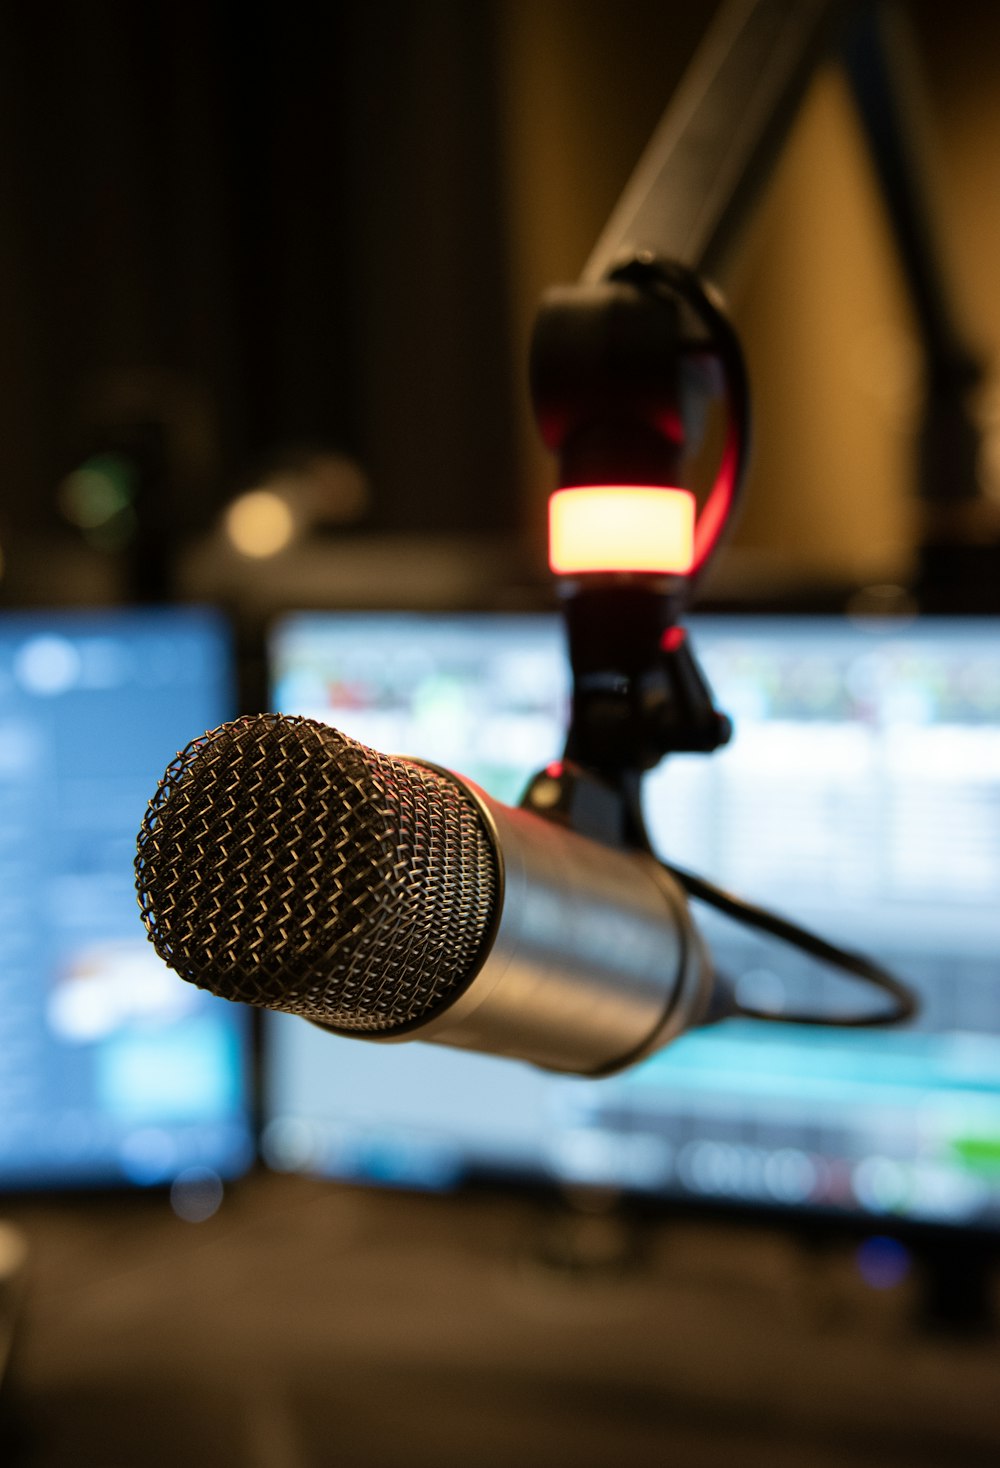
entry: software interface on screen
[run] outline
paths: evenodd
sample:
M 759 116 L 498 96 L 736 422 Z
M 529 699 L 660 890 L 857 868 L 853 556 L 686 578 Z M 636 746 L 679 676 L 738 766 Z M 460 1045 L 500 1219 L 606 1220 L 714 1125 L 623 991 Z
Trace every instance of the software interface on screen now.
M 924 1003 L 919 1022 L 899 1031 L 812 1030 L 735 1021 L 688 1035 L 636 1068 L 600 1081 L 554 1076 L 523 1064 L 417 1043 L 387 1046 L 333 1037 L 296 1018 L 273 1017 L 265 1150 L 273 1167 L 419 1186 L 446 1186 L 481 1171 L 611 1185 L 653 1193 L 993 1226 L 1000 1217 L 1000 624 L 947 621 L 868 627 L 833 620 L 695 619 L 692 633 L 720 705 L 736 720 L 736 739 L 715 756 L 675 756 L 647 779 L 645 806 L 659 853 L 808 924 L 846 946 L 869 951 L 913 981 Z M 556 619 L 327 615 L 290 617 L 275 629 L 271 649 L 275 706 L 325 720 L 381 750 L 422 756 L 464 772 L 504 801 L 517 801 L 529 776 L 561 751 L 567 695 L 562 636 Z M 868 994 L 790 951 L 697 909 L 719 968 L 737 977 L 741 998 L 772 1006 L 858 1005 Z
M 148 801 L 169 760 L 192 736 L 232 715 L 233 695 L 228 637 L 217 618 L 195 611 L 173 610 L 159 613 L 5 614 L 0 623 L 0 1187 L 164 1183 L 205 1169 L 221 1177 L 240 1171 L 251 1160 L 251 1138 L 245 1099 L 246 1015 L 178 980 L 156 957 L 139 920 L 132 869 L 137 831 Z

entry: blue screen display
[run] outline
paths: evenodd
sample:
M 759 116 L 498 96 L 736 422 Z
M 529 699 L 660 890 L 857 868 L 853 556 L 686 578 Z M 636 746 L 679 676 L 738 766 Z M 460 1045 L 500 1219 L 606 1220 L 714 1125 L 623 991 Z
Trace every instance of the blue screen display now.
M 183 983 L 164 967 L 145 938 L 136 903 L 133 870 L 136 835 L 147 803 L 172 756 L 194 735 L 232 715 L 234 695 L 230 640 L 221 620 L 206 611 L 6 613 L 0 618 L 0 1188 L 167 1183 L 202 1169 L 226 1178 L 244 1170 L 253 1156 L 247 1092 L 247 1016 Z
M 521 1064 L 417 1043 L 388 1046 L 334 1038 L 295 1018 L 271 1017 L 265 1155 L 273 1167 L 421 1186 L 449 1186 L 474 1173 L 519 1175 L 735 1203 L 996 1227 L 1000 1216 L 1000 623 L 964 619 L 859 625 L 844 620 L 695 618 L 691 634 L 720 706 L 735 718 L 736 738 L 715 756 L 675 756 L 646 779 L 645 812 L 658 853 L 892 966 L 919 991 L 923 1008 L 917 1023 L 895 1031 L 817 1030 L 732 1020 L 681 1039 L 634 1069 L 600 1082 L 553 1076 Z M 561 630 L 555 618 L 299 615 L 277 625 L 270 646 L 276 707 L 321 718 L 381 750 L 424 757 L 464 772 L 502 800 L 517 802 L 530 775 L 561 752 L 569 693 Z M 718 967 L 735 979 L 743 1001 L 778 1009 L 856 1007 L 868 994 L 796 952 L 696 908 Z

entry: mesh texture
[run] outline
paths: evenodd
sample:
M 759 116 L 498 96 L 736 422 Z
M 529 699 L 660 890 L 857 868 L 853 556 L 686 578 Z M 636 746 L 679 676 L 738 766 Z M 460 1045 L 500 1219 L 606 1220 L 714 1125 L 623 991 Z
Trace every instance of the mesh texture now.
M 137 887 L 143 920 L 158 954 L 183 978 L 222 997 L 289 1012 L 360 1034 L 388 1032 L 429 1016 L 458 994 L 472 976 L 494 917 L 500 883 L 494 847 L 475 802 L 459 784 L 438 772 L 376 753 L 325 725 L 309 719 L 261 715 L 234 721 L 191 742 L 169 766 L 148 808 L 138 839 Z

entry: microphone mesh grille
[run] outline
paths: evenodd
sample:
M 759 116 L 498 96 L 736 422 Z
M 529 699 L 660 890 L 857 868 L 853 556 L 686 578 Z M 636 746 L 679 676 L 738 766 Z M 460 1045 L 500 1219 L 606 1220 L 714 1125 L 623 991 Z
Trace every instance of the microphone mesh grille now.
M 386 1032 L 431 1015 L 470 980 L 493 919 L 500 885 L 495 849 L 476 804 L 457 782 L 435 771 L 377 753 L 314 720 L 263 714 L 236 721 L 192 741 L 167 768 L 141 826 L 136 863 L 138 900 L 149 937 L 161 957 L 184 978 L 225 998 L 287 1011 L 360 1034 Z

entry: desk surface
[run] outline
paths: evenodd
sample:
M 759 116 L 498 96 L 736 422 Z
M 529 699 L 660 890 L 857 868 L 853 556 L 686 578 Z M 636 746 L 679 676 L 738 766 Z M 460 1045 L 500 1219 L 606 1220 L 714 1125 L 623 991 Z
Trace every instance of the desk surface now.
M 915 1331 L 913 1285 L 875 1294 L 862 1285 L 846 1248 L 809 1249 L 768 1230 L 682 1223 L 649 1225 L 636 1232 L 616 1214 L 559 1212 L 524 1197 L 422 1198 L 277 1177 L 256 1177 L 231 1190 L 217 1215 L 196 1226 L 176 1219 L 165 1200 L 146 1197 L 7 1205 L 5 1212 L 28 1236 L 32 1259 L 14 1383 L 31 1442 L 30 1468 L 326 1468 L 408 1468 L 569 1463 L 585 1468 L 615 1464 L 819 1468 L 997 1464 L 1000 1460 L 1000 1340 L 958 1341 Z

